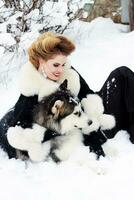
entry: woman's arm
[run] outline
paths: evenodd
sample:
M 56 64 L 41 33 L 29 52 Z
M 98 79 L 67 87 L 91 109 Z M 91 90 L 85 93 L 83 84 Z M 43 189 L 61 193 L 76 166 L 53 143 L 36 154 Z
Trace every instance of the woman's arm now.
M 14 107 L 7 112 L 0 121 L 0 145 L 8 154 L 9 158 L 15 157 L 17 156 L 16 151 L 9 143 L 8 139 L 7 138 L 8 131 L 10 130 L 10 127 L 14 128 L 15 131 L 16 127 L 16 125 L 20 126 L 24 128 L 31 128 L 32 126 L 32 111 L 33 107 L 37 102 L 37 96 L 29 97 L 23 96 L 25 95 L 20 95 L 20 96 L 17 102 Z
M 14 107 L 14 126 L 17 125 L 19 125 L 24 128 L 30 128 L 32 127 L 33 117 L 33 108 L 38 102 L 38 96 L 36 95 L 28 97 L 25 96 L 21 94 L 17 102 Z

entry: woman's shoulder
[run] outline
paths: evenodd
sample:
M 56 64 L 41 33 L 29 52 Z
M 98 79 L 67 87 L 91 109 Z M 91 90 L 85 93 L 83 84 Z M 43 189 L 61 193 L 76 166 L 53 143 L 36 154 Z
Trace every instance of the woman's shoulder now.
M 59 81 L 59 83 L 62 83 L 66 78 L 68 81 L 68 89 L 71 90 L 72 93 L 77 96 L 81 99 L 81 98 L 86 96 L 87 94 L 92 93 L 90 94 L 94 93 L 89 87 L 85 80 L 82 76 L 76 69 L 74 66 L 72 66 L 70 62 L 67 62 L 65 66 L 63 75 L 62 76 Z

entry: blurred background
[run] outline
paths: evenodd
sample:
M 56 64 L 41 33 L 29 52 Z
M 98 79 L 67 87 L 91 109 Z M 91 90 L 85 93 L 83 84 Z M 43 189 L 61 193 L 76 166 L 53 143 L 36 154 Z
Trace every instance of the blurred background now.
M 0 0 L 0 58 L 1 62 L 0 69 L 0 87 L 7 87 L 8 84 L 13 77 L 16 76 L 15 72 L 20 68 L 27 58 L 27 48 L 32 41 L 41 33 L 48 31 L 50 31 L 62 34 L 73 35 L 74 31 L 74 27 L 78 26 L 78 21 L 82 23 L 89 23 L 93 20 L 98 17 L 109 18 L 115 23 L 124 24 L 128 27 L 128 32 L 134 30 L 134 0 Z M 78 37 L 74 37 L 77 43 L 80 38 Z

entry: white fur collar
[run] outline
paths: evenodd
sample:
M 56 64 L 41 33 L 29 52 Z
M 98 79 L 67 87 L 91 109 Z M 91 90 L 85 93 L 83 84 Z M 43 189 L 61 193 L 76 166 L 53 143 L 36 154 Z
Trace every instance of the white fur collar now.
M 59 84 L 43 77 L 43 75 L 39 73 L 35 67 L 29 62 L 22 67 L 20 75 L 20 91 L 23 95 L 27 96 L 31 96 L 38 95 L 38 99 L 41 100 L 43 97 L 48 95 L 56 91 L 59 86 Z
M 67 63 L 64 69 L 63 75 L 61 79 L 57 82 L 55 82 L 46 78 L 41 74 L 40 74 L 34 66 L 29 62 L 27 62 L 22 68 L 20 72 L 20 91 L 23 95 L 27 96 L 31 96 L 38 95 L 38 99 L 39 101 L 45 96 L 47 96 L 56 91 L 59 86 L 59 84 L 63 82 L 66 78 L 68 81 L 68 89 L 70 89 L 73 94 L 78 95 L 80 87 L 79 75 L 72 69 L 69 63 Z M 75 85 L 76 87 L 73 86 Z

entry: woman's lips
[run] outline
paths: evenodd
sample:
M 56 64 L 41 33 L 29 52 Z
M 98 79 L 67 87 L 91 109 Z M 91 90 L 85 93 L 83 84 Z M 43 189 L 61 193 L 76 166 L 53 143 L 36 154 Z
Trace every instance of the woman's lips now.
M 58 73 L 53 74 L 57 77 L 58 77 L 62 74 Z

